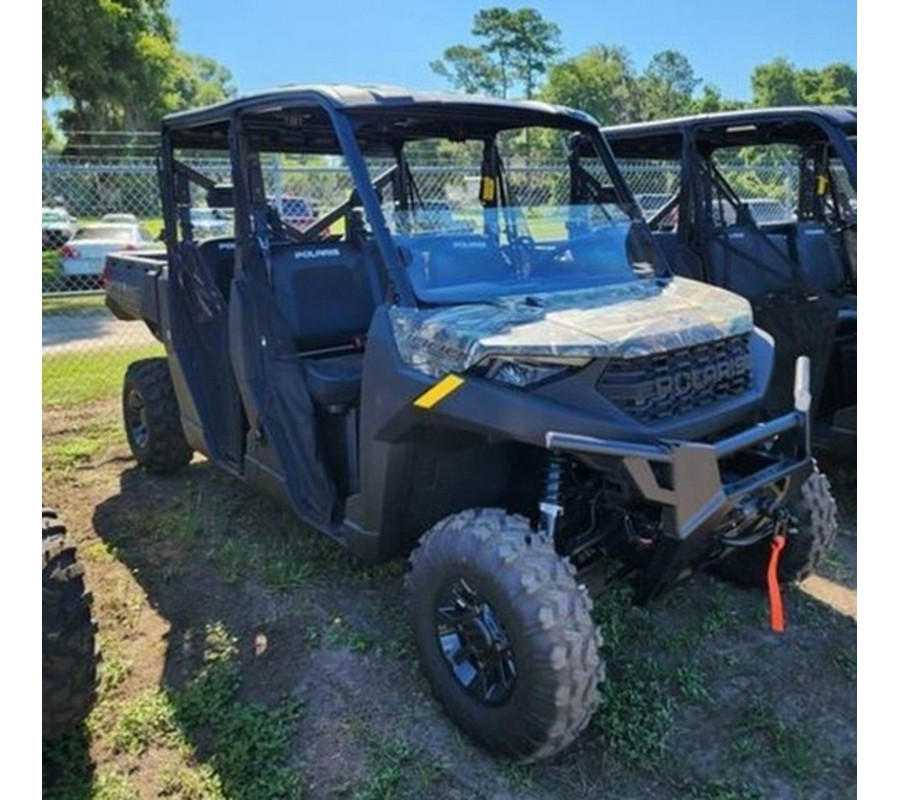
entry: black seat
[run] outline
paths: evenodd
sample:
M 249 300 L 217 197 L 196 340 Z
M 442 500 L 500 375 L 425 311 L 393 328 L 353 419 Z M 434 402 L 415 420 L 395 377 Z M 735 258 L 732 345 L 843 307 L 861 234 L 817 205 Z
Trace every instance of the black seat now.
M 223 297 L 228 298 L 235 267 L 235 239 L 231 237 L 216 237 L 204 240 L 197 245 L 197 250 L 213 277 Z
M 330 243 L 274 245 L 271 250 L 272 285 L 277 306 L 300 354 L 316 351 L 355 347 L 367 332 L 376 304 L 373 288 L 359 248 L 344 242 Z
M 343 356 L 313 359 L 307 358 L 302 360 L 303 368 L 308 390 L 313 401 L 317 405 L 327 407 L 343 407 L 356 405 L 359 401 L 363 364 L 363 353 L 353 353 Z
M 359 403 L 363 368 L 363 342 L 378 302 L 377 286 L 360 248 L 345 242 L 303 244 L 289 243 L 273 245 L 271 251 L 272 285 L 278 310 L 296 347 L 308 390 L 315 405 L 337 413 Z
M 841 286 L 844 278 L 843 264 L 836 245 L 825 226 L 817 222 L 799 222 L 796 231 L 796 244 L 798 260 L 802 271 L 814 288 L 821 290 L 835 290 Z
M 791 289 L 796 283 L 796 276 L 787 252 L 786 241 L 783 236 L 768 237 L 754 228 L 734 225 L 720 231 L 720 235 L 707 243 L 707 256 L 710 273 L 709 280 L 716 285 L 724 287 L 750 298 L 762 297 L 768 294 Z

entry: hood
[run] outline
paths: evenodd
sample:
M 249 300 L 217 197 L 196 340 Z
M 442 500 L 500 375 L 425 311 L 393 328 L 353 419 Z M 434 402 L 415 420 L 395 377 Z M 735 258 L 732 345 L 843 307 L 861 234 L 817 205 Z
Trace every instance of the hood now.
M 678 277 L 664 280 L 642 280 L 612 286 L 523 297 L 508 296 L 487 304 L 479 303 L 424 310 L 395 307 L 390 312 L 396 342 L 402 359 L 409 365 L 434 377 L 465 370 L 487 358 L 497 356 L 531 359 L 633 358 L 710 342 L 746 333 L 753 329 L 751 306 L 742 296 L 696 281 Z

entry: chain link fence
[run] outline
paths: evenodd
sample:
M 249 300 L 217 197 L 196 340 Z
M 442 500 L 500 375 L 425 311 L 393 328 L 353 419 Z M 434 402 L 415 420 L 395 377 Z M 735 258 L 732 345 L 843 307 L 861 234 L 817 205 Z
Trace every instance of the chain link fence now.
M 90 386 L 119 387 L 123 369 L 133 359 L 164 352 L 142 323 L 117 321 L 104 306 L 100 278 L 105 253 L 121 250 L 158 247 L 162 221 L 155 159 L 151 158 L 121 158 L 98 161 L 95 153 L 89 160 L 45 156 L 42 173 L 44 215 L 42 277 L 43 313 L 42 319 L 45 404 L 67 393 L 81 396 Z M 262 163 L 267 192 L 285 220 L 303 226 L 346 200 L 353 187 L 347 170 L 340 166 L 297 167 L 273 158 Z M 420 166 L 414 174 L 421 201 L 432 206 L 436 214 L 478 197 L 480 166 Z M 728 177 L 743 198 L 769 199 L 787 214 L 795 206 L 798 186 L 796 165 L 757 166 L 728 165 Z M 679 174 L 675 162 L 624 162 L 619 165 L 648 217 L 678 190 Z M 506 171 L 512 194 L 521 204 L 565 203 L 564 164 L 535 164 Z M 226 212 L 203 208 L 198 197 L 194 223 L 195 235 L 229 235 L 233 224 Z M 190 161 L 191 166 L 218 181 L 230 181 L 230 164 L 222 159 Z M 387 165 L 369 164 L 373 177 Z

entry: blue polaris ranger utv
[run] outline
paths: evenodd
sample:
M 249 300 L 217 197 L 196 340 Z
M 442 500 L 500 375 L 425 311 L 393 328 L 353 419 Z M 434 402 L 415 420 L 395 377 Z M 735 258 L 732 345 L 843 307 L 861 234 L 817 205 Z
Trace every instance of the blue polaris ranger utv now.
M 835 504 L 809 453 L 807 360 L 798 359 L 794 407 L 774 417 L 761 414 L 774 359 L 772 338 L 754 327 L 749 303 L 735 293 L 671 274 L 593 119 L 576 111 L 542 104 L 382 88 L 319 86 L 286 88 L 168 117 L 163 122 L 159 173 L 165 221 L 165 252 L 113 256 L 106 264 L 107 304 L 122 318 L 143 320 L 166 347 L 166 357 L 135 362 L 127 369 L 122 404 L 128 439 L 138 463 L 157 472 L 186 467 L 196 450 L 236 477 L 287 503 L 303 521 L 370 561 L 410 556 L 407 590 L 421 663 L 437 697 L 456 723 L 484 747 L 524 762 L 552 756 L 574 740 L 596 709 L 604 671 L 591 600 L 610 579 L 633 581 L 637 601 L 653 597 L 693 570 L 707 567 L 747 583 L 762 585 L 773 562 L 782 581 L 799 580 L 813 570 L 835 535 Z M 315 165 L 337 199 L 329 211 L 318 191 L 316 219 L 297 228 L 276 212 L 289 166 Z M 206 204 L 233 218 L 234 236 L 199 239 L 192 225 L 191 208 Z

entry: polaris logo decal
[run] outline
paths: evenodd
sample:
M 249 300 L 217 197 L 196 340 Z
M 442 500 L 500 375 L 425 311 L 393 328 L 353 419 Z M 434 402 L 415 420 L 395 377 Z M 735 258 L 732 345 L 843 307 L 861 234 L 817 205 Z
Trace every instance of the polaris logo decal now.
M 699 393 L 745 375 L 749 373 L 751 367 L 749 354 L 744 354 L 739 357 L 697 368 L 683 369 L 661 377 L 656 380 L 655 387 L 658 396 L 662 398 L 672 396 L 681 397 L 693 392 Z
M 320 248 L 322 249 L 308 250 L 297 250 L 294 255 L 295 259 L 306 259 L 308 260 L 315 259 L 340 257 L 340 250 L 333 248 Z

